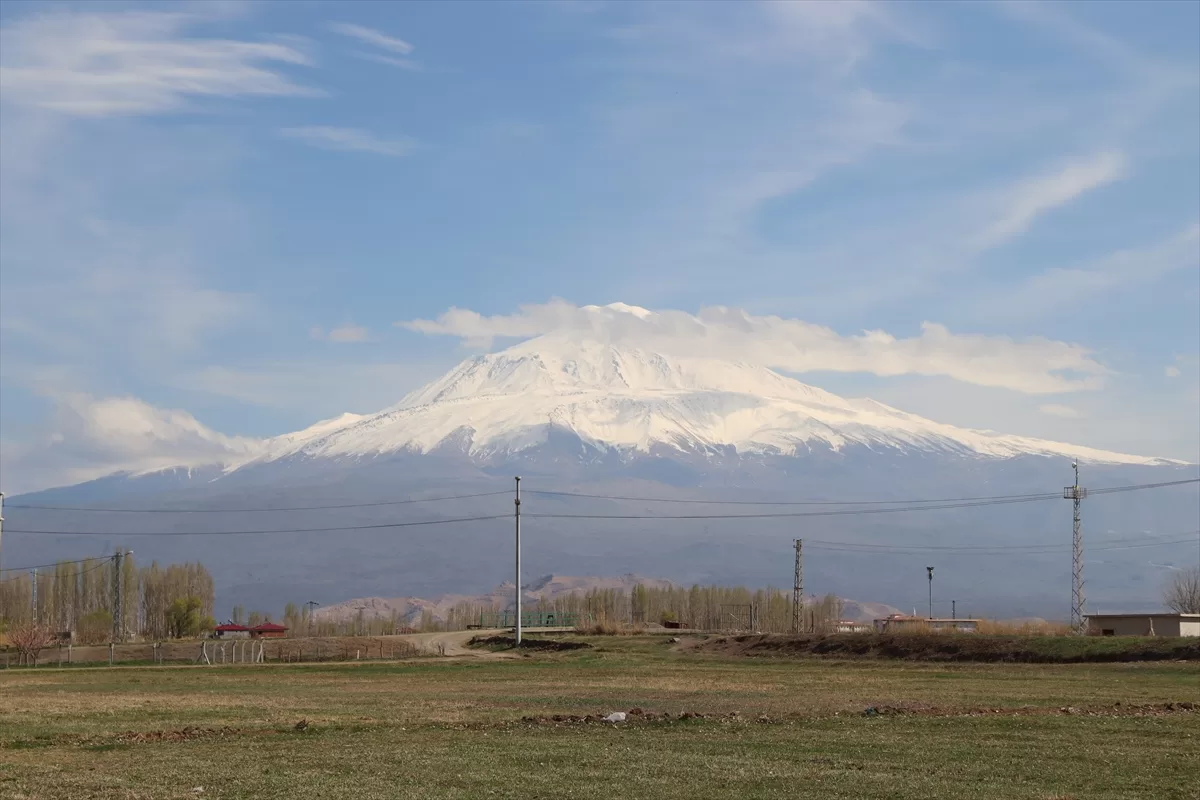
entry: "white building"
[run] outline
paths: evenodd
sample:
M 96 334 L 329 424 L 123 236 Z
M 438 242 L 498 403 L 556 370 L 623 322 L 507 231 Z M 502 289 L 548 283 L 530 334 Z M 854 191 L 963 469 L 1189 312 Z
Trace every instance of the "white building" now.
M 1145 614 L 1097 614 L 1087 615 L 1088 631 L 1089 635 L 1114 636 L 1166 636 L 1170 637 L 1191 636 L 1200 636 L 1200 614 L 1147 613 Z

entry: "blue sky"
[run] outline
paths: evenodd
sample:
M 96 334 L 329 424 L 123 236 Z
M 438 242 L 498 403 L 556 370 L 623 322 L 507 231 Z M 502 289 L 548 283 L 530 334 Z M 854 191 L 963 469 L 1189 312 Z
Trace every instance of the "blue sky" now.
M 504 330 L 552 331 L 560 306 L 620 302 L 699 316 L 714 305 L 743 310 L 769 338 L 813 357 L 770 364 L 837 393 L 868 396 L 944 422 L 1200 461 L 1200 3 L 478 3 L 5 3 L 0 9 L 0 480 L 7 491 L 89 476 L 223 436 L 273 436 L 344 411 L 373 412 L 446 369 Z M 870 352 L 845 363 L 841 353 L 872 330 Z M 467 333 L 451 307 L 480 314 Z

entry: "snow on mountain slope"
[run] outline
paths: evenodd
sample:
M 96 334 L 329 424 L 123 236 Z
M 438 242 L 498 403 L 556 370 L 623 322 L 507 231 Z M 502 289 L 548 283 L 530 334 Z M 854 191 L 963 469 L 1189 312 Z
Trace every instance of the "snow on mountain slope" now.
M 1029 454 L 1077 458 L 1092 462 L 1122 464 L 1165 464 L 1174 462 L 941 424 L 868 400 L 847 400 L 760 366 L 701 358 L 676 358 L 637 349 L 546 334 L 500 352 L 466 360 L 443 377 L 408 395 L 400 403 L 375 415 L 359 416 L 349 414 L 267 442 L 259 455 L 230 469 L 292 456 L 339 459 L 361 459 L 402 451 L 425 453 L 450 446 L 478 459 L 514 454 L 545 443 L 552 430 L 574 433 L 586 446 L 632 455 L 663 447 L 689 453 L 798 454 L 819 446 L 839 450 L 850 445 L 1003 458 Z

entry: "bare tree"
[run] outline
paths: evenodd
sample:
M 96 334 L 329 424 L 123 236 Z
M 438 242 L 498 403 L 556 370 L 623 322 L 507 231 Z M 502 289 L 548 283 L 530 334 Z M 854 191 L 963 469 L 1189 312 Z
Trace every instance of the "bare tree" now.
M 1164 590 L 1163 601 L 1166 606 L 1176 613 L 1185 614 L 1200 614 L 1200 567 L 1192 567 L 1174 573 L 1171 579 Z
M 49 629 L 44 626 L 30 621 L 19 624 L 9 631 L 7 637 L 12 645 L 16 648 L 23 664 L 36 666 L 38 657 L 42 649 L 46 648 L 55 640 Z

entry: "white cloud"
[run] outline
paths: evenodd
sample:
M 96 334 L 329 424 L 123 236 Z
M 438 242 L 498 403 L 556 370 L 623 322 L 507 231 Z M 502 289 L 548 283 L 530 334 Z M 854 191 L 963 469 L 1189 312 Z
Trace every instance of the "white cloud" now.
M 1150 284 L 1178 272 L 1200 268 L 1200 222 L 1195 222 L 1162 240 L 1143 246 L 1126 248 L 1096 259 L 1069 267 L 1056 267 L 1035 275 L 1010 290 L 989 293 L 975 300 L 981 313 L 988 316 L 1027 317 L 1060 312 L 1065 303 L 1080 303 L 1092 295 L 1111 293 L 1124 287 Z
M 372 61 L 385 64 L 403 69 L 415 71 L 419 71 L 423 68 L 420 63 L 411 59 L 401 58 L 373 53 L 359 53 L 358 56 L 366 60 Z
M 369 337 L 367 329 L 361 326 L 345 325 L 326 332 L 321 327 L 313 327 L 310 331 L 311 339 L 324 340 L 336 343 L 351 343 L 368 341 Z
M 679 311 L 650 311 L 620 304 L 579 307 L 559 299 L 545 304 L 523 306 L 517 314 L 486 317 L 469 310 L 452 308 L 434 320 L 416 320 L 396 323 L 403 328 L 426 334 L 455 336 L 473 344 L 489 345 L 495 338 L 526 338 L 549 334 L 597 340 L 674 354 L 752 362 L 794 373 L 821 371 L 869 373 L 880 376 L 918 375 L 947 376 L 963 382 L 1033 394 L 1057 393 L 1100 388 L 1109 370 L 1080 345 L 1039 338 L 1016 340 L 1007 337 L 953 334 L 940 324 L 925 322 L 919 335 L 901 339 L 880 330 L 845 337 L 832 329 L 796 319 L 753 315 L 738 309 L 716 306 L 701 309 L 697 315 Z
M 1171 378 L 1177 378 L 1181 376 L 1181 371 L 1179 367 L 1172 365 L 1165 367 L 1165 373 L 1166 377 Z
M 345 23 L 332 23 L 330 28 L 333 32 L 357 39 L 363 42 L 388 50 L 405 55 L 410 54 L 414 48 L 411 44 L 401 39 L 387 35 L 379 30 L 355 24 Z
M 273 68 L 277 64 L 309 65 L 309 57 L 290 44 L 197 38 L 184 35 L 186 29 L 204 18 L 189 14 L 139 11 L 112 13 L 57 12 L 24 16 L 0 29 L 0 84 L 4 101 L 80 116 L 156 113 L 181 108 L 190 97 L 214 97 L 311 95 L 320 93 L 296 83 Z
M 186 411 L 160 409 L 133 397 L 95 397 L 80 393 L 62 393 L 51 396 L 55 406 L 54 414 L 39 439 L 26 445 L 5 449 L 5 474 L 18 477 L 16 491 L 24 491 L 89 480 L 116 472 L 142 472 L 178 466 L 193 467 L 233 461 L 255 455 L 262 440 L 221 434 L 202 424 Z
M 412 141 L 404 139 L 383 139 L 368 131 L 360 129 L 325 126 L 304 126 L 280 129 L 282 134 L 315 147 L 332 150 L 354 152 L 365 152 L 389 156 L 406 156 L 413 148 Z
M 1040 215 L 1062 206 L 1090 191 L 1122 178 L 1127 174 L 1127 159 L 1121 152 L 1100 152 L 1086 159 L 1072 162 L 1050 174 L 1033 177 L 1012 188 L 1003 199 L 1003 208 L 998 219 L 980 236 L 979 246 L 991 247 L 1025 232 Z
M 1039 412 L 1046 415 L 1064 418 L 1075 418 L 1080 416 L 1078 410 L 1069 406 L 1058 404 L 1044 404 L 1039 407 Z

